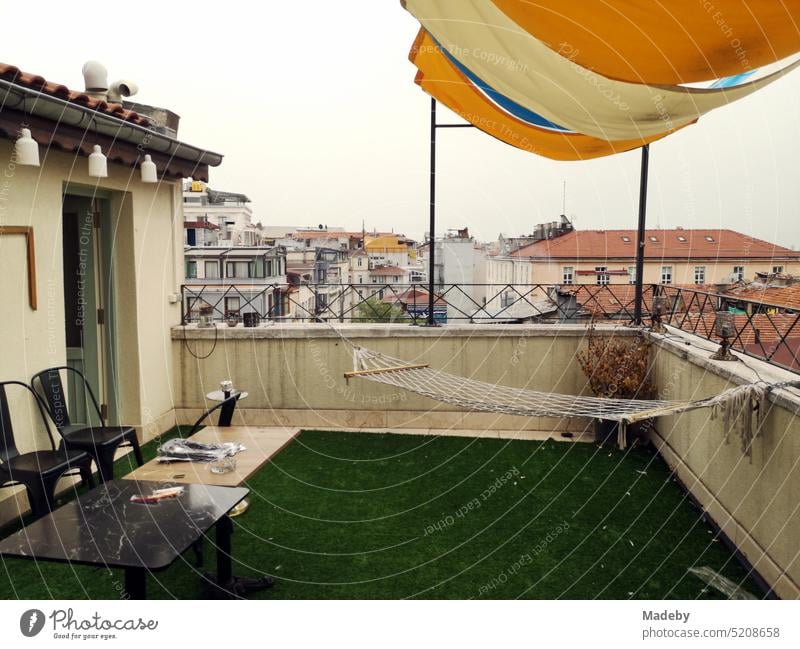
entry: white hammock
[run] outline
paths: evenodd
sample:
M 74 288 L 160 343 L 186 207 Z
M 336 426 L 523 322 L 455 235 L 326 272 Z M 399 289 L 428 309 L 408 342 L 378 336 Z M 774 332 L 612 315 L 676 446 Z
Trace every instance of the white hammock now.
M 423 365 L 410 365 L 404 361 L 360 347 L 354 347 L 353 372 L 345 373 L 345 378 L 361 378 L 407 390 L 438 401 L 458 406 L 471 411 L 492 412 L 533 417 L 586 417 L 620 422 L 618 441 L 621 449 L 625 447 L 626 429 L 627 424 L 659 416 L 676 414 L 700 408 L 713 407 L 712 419 L 722 410 L 727 437 L 732 428 L 737 430 L 742 442 L 742 450 L 749 455 L 751 443 L 760 426 L 765 410 L 763 405 L 768 392 L 775 387 L 800 387 L 800 381 L 780 383 L 772 385 L 762 382 L 738 386 L 708 398 L 692 401 L 617 399 L 560 394 L 513 388 L 458 376 Z

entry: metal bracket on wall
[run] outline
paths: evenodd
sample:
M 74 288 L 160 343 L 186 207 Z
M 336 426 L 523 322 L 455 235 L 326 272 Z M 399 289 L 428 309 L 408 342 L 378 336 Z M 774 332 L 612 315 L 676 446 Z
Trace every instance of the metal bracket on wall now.
M 34 234 L 33 227 L 27 226 L 0 226 L 0 235 L 23 235 L 26 237 L 27 255 L 27 267 L 28 281 L 29 303 L 32 310 L 37 310 L 36 268 L 35 257 Z

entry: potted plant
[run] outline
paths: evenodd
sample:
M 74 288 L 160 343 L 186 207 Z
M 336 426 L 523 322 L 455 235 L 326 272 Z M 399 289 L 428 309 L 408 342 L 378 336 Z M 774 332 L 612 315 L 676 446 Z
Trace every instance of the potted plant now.
M 199 317 L 197 327 L 199 328 L 209 328 L 213 326 L 213 312 L 214 310 L 212 306 L 206 303 L 204 303 L 198 307 Z
M 577 353 L 578 362 L 589 380 L 589 385 L 595 396 L 612 399 L 655 399 L 656 389 L 650 378 L 650 356 L 651 342 L 641 333 L 635 336 L 598 335 L 593 322 L 588 329 L 588 346 Z M 611 420 L 595 419 L 595 432 L 597 440 L 605 443 L 616 438 L 619 423 Z M 630 437 L 643 437 L 652 424 L 649 420 L 632 425 L 627 432 Z

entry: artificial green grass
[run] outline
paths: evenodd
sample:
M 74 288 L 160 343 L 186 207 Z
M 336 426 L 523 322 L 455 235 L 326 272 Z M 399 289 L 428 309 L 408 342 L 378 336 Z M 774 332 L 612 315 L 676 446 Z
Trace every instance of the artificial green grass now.
M 714 534 L 655 452 L 640 447 L 624 452 L 592 444 L 306 431 L 251 480 L 251 508 L 235 521 L 233 551 L 237 575 L 271 574 L 277 579 L 275 587 L 252 596 L 267 599 L 336 598 L 559 598 L 576 599 L 679 598 L 686 599 L 723 597 L 686 571 L 693 566 L 709 566 L 758 596 L 762 596 L 746 572 Z M 3 558 L 0 573 L 0 596 L 7 598 L 118 598 L 122 591 L 122 571 Z M 166 571 L 148 576 L 149 598 L 197 598 L 200 593 L 200 577 L 190 552 Z M 206 544 L 206 567 L 214 568 L 213 536 Z M 156 442 L 144 446 L 146 457 L 153 457 Z

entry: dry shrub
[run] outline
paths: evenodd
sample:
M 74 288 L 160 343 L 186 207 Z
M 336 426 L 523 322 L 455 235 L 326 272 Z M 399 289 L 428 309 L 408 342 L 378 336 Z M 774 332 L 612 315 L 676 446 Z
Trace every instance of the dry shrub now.
M 613 335 L 598 335 L 593 322 L 588 329 L 588 347 L 578 352 L 577 357 L 582 369 L 588 378 L 591 390 L 597 396 L 608 398 L 637 399 L 655 399 L 656 389 L 650 379 L 650 352 L 651 344 L 643 335 L 618 337 Z

